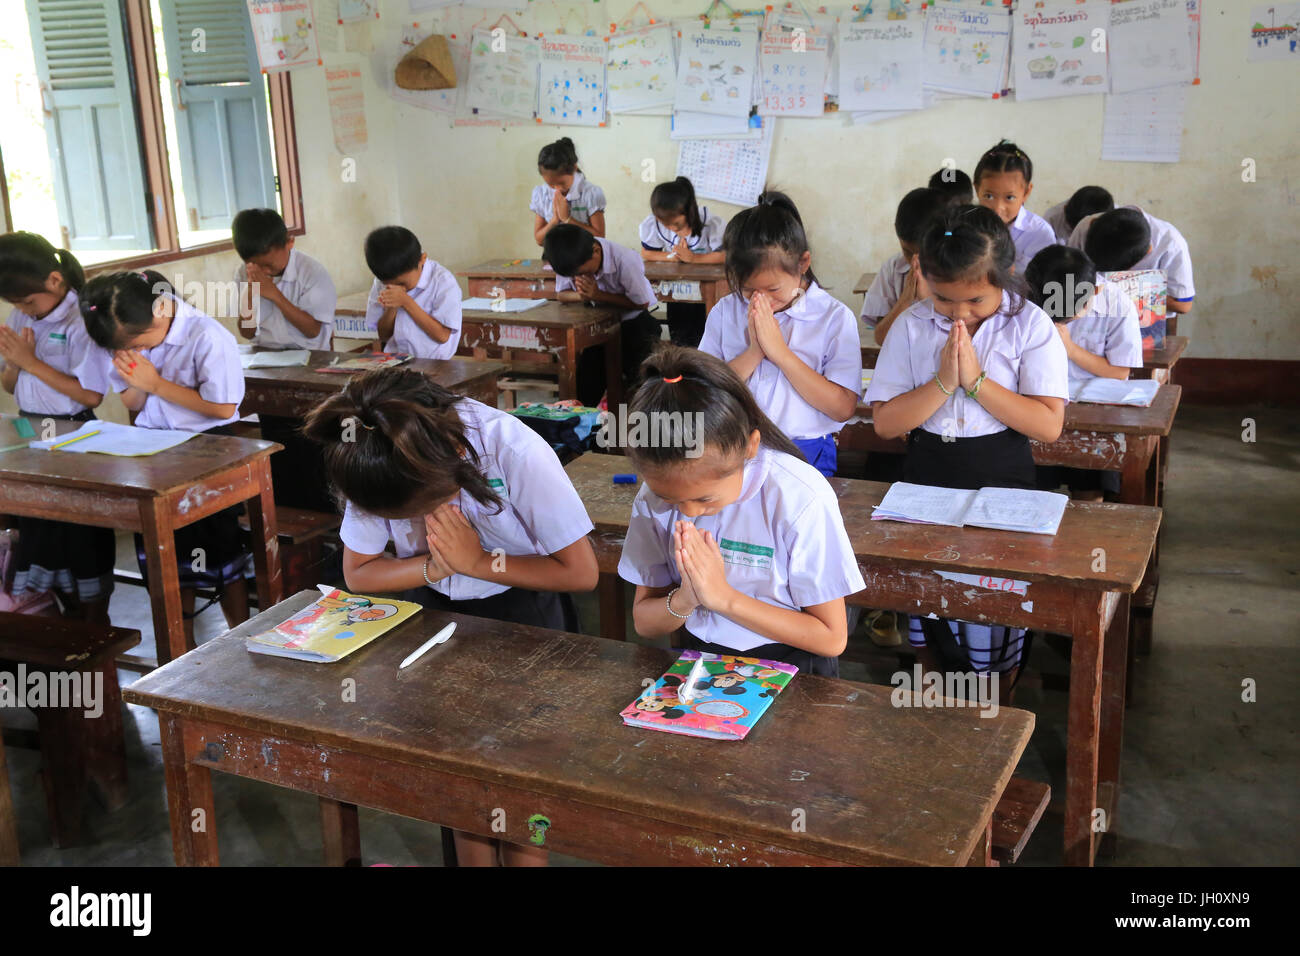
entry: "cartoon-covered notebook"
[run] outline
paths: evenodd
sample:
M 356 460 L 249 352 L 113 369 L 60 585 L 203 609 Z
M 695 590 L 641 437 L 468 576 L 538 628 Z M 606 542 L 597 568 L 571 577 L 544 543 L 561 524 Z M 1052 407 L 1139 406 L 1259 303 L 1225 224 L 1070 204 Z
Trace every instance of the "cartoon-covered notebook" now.
M 619 714 L 626 725 L 722 740 L 742 740 L 799 669 L 793 665 L 755 658 L 710 654 L 687 649 L 660 679 Z M 701 669 L 687 695 L 691 698 L 684 703 L 682 690 L 696 664 L 703 657 Z
M 313 371 L 329 373 L 350 373 L 377 368 L 385 368 L 397 366 L 410 361 L 413 356 L 403 353 L 390 353 L 376 352 L 372 353 L 361 354 L 351 358 L 341 360 L 337 358 L 328 365 L 313 369 Z
M 251 652 L 318 662 L 335 662 L 364 646 L 422 609 L 420 605 L 412 602 L 359 596 L 325 585 L 319 585 L 322 596 L 271 630 L 246 638 L 247 649 Z

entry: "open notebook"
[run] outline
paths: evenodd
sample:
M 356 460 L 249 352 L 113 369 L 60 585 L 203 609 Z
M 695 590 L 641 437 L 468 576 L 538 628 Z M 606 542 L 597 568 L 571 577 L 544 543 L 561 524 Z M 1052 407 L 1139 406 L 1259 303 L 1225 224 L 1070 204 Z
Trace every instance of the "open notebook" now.
M 195 432 L 166 429 L 153 429 L 124 425 L 102 420 L 85 422 L 76 430 L 51 439 L 30 442 L 30 448 L 63 452 L 96 453 L 127 457 L 149 456 L 176 446 L 194 437 Z
M 335 662 L 366 645 L 422 609 L 419 604 L 384 598 L 374 598 L 356 595 L 325 585 L 318 585 L 322 596 L 271 630 L 246 638 L 246 647 L 251 652 L 325 663 Z
M 350 358 L 344 359 L 337 357 L 328 365 L 312 370 L 317 372 L 336 373 L 349 373 L 377 368 L 384 368 L 398 366 L 411 360 L 412 355 L 401 353 L 392 353 L 375 352 L 356 355 Z
M 1070 401 L 1079 403 L 1110 404 L 1143 407 L 1150 406 L 1160 386 L 1158 381 L 1151 379 L 1123 380 L 1095 377 L 1074 383 L 1071 387 Z
M 872 519 L 961 527 L 967 526 L 1050 535 L 1056 534 L 1069 496 L 1052 492 L 992 487 L 975 490 L 951 489 L 896 481 L 873 512 Z

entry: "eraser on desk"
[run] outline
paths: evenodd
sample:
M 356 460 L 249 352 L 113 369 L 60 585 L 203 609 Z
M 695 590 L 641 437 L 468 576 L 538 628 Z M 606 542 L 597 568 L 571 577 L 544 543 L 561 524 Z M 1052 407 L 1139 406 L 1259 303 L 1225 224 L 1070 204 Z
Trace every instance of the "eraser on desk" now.
M 637 478 L 635 474 L 627 474 L 615 474 L 612 479 L 614 484 L 634 484 L 637 482 Z
M 26 438 L 35 438 L 35 433 L 34 428 L 28 420 L 24 418 L 18 418 L 14 420 L 14 428 L 19 437 Z

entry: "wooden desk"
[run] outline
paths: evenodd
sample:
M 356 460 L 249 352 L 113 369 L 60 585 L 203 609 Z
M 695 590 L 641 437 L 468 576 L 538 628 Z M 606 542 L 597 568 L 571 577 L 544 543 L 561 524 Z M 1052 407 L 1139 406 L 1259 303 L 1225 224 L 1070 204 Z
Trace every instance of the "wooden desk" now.
M 871 520 L 871 510 L 888 490 L 888 484 L 831 478 L 867 589 L 848 599 L 853 604 L 920 615 L 930 614 L 1073 635 L 1070 672 L 1065 821 L 1065 862 L 1090 866 L 1096 853 L 1091 814 L 1097 806 L 1106 810 L 1108 829 L 1113 830 L 1117 806 L 1126 672 L 1130 596 L 1137 590 L 1153 548 L 1161 518 L 1160 509 L 1111 504 L 1071 502 L 1055 537 Z M 638 485 L 614 485 L 611 477 L 627 463 L 612 456 L 582 455 L 565 467 L 596 528 L 592 536 L 602 576 L 615 575 Z M 996 576 L 1029 582 L 1024 595 L 977 587 L 941 577 L 940 572 Z M 604 611 L 604 598 L 618 588 L 602 584 L 602 635 L 622 637 L 622 615 Z M 1097 571 L 1096 548 L 1105 548 L 1105 568 Z
M 147 457 L 123 457 L 21 448 L 0 452 L 0 512 L 137 532 L 143 534 L 158 662 L 163 663 L 186 652 L 174 531 L 243 501 L 250 519 L 259 604 L 268 607 L 281 599 L 282 585 L 269 457 L 282 446 L 271 442 L 217 435 L 198 434 L 177 446 Z M 80 423 L 58 421 L 58 434 L 75 430 Z M 12 435 L 11 416 L 5 416 L 4 433 Z M 37 434 L 41 434 L 41 419 L 29 418 Z
M 623 404 L 621 340 L 621 310 L 603 307 L 593 308 L 584 304 L 549 301 L 543 305 L 520 313 L 501 313 L 484 310 L 463 309 L 459 354 L 479 359 L 494 359 L 517 371 L 524 370 L 558 375 L 560 400 L 576 398 L 576 376 L 578 357 L 586 348 L 605 344 L 605 364 L 610 407 Z M 512 330 L 535 331 L 536 347 L 513 344 L 520 339 L 501 341 Z
M 877 275 L 877 272 L 864 272 L 857 281 L 853 289 L 854 294 L 864 294 L 869 290 Z
M 354 354 L 312 350 L 306 367 L 244 368 L 245 396 L 240 408 L 242 414 L 256 413 L 291 418 L 300 418 L 322 401 L 342 389 L 352 377 L 346 374 L 317 371 L 337 357 L 339 361 L 356 358 Z M 416 370 L 443 387 L 496 407 L 498 378 L 505 370 L 503 363 L 458 359 L 447 360 L 414 359 L 400 367 Z
M 218 863 L 211 774 L 212 769 L 319 795 L 329 860 L 361 859 L 356 807 L 360 805 L 527 845 L 530 816 L 546 816 L 545 848 L 614 865 L 966 864 L 985 842 L 993 811 L 1032 732 L 1033 715 L 1007 708 L 987 719 L 965 708 L 895 708 L 889 688 L 798 674 L 743 744 L 729 744 L 622 726 L 616 715 L 640 692 L 642 679 L 663 673 L 676 656 L 672 651 L 426 610 L 333 668 L 248 653 L 244 635 L 268 628 L 319 596 L 307 590 L 137 682 L 124 692 L 128 701 L 158 710 L 176 862 L 185 865 Z M 399 674 L 397 664 L 448 619 L 459 625 L 451 641 Z M 362 703 L 341 703 L 337 689 L 344 674 L 366 689 Z M 494 810 L 504 810 L 505 832 L 492 830 Z M 208 827 L 196 833 L 194 811 L 203 810 Z M 804 810 L 806 833 L 791 825 Z
M 351 317 L 364 317 L 366 313 L 369 293 L 369 289 L 345 294 L 338 297 L 335 314 Z

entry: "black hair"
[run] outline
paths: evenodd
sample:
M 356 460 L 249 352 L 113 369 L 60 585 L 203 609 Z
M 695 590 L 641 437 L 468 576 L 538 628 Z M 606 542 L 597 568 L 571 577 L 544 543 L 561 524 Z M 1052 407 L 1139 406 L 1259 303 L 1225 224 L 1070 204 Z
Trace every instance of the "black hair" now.
M 152 270 L 100 274 L 87 282 L 80 296 L 80 308 L 88 335 L 100 347 L 113 350 L 120 349 L 132 338 L 149 330 L 153 326 L 155 301 L 161 296 L 176 297 L 172 284 L 161 274 Z
M 692 235 L 699 236 L 705 226 L 699 210 L 694 187 L 688 177 L 678 176 L 675 180 L 658 184 L 652 192 L 650 203 L 652 212 L 657 218 L 680 214 L 684 215 Z
M 1091 222 L 1085 241 L 1084 250 L 1100 272 L 1122 271 L 1132 269 L 1147 253 L 1151 244 L 1150 228 L 1145 216 L 1140 210 L 1132 208 L 1120 208 L 1102 214 Z
M 640 375 L 643 380 L 629 403 L 629 411 L 670 423 L 660 427 L 665 431 L 673 431 L 675 422 L 685 426 L 690 415 L 702 413 L 702 432 L 693 436 L 685 433 L 673 434 L 648 446 L 640 444 L 625 449 L 627 456 L 641 468 L 652 469 L 677 464 L 686 459 L 688 451 L 702 441 L 725 456 L 738 455 L 746 449 L 752 432 L 757 428 L 763 445 L 804 460 L 801 451 L 761 410 L 748 387 L 727 363 L 697 349 L 663 343 L 641 364 Z
M 1112 195 L 1103 187 L 1090 185 L 1082 187 L 1073 194 L 1064 206 L 1064 214 L 1067 225 L 1072 229 L 1083 219 L 1089 215 L 1108 212 L 1115 208 Z
M 910 190 L 900 202 L 897 208 L 894 224 L 896 235 L 900 241 L 919 244 L 931 218 L 948 204 L 949 200 L 938 190 L 926 187 Z
M 239 211 L 233 219 L 231 228 L 233 243 L 240 258 L 246 262 L 256 256 L 262 255 L 272 249 L 285 246 L 289 240 L 287 228 L 281 215 L 273 209 L 253 208 Z
M 1021 311 L 1026 290 L 1023 279 L 1014 273 L 1015 248 L 1007 227 L 996 213 L 982 205 L 948 206 L 932 219 L 922 241 L 920 256 L 921 271 L 927 280 L 943 282 L 964 281 L 980 278 L 1011 294 L 1012 315 Z
M 596 242 L 595 237 L 589 232 L 573 224 L 560 224 L 553 227 L 545 237 L 543 245 L 543 258 L 554 270 L 557 275 L 571 278 L 576 275 L 579 267 L 591 258 Z
M 322 446 L 326 477 L 337 497 L 371 513 L 394 513 L 424 506 L 457 493 L 461 488 L 480 503 L 501 508 L 501 500 L 480 470 L 478 455 L 467 439 L 465 427 L 454 405 L 463 399 L 416 370 L 397 368 L 373 369 L 351 380 L 343 389 L 318 405 L 306 416 L 302 433 Z
M 388 282 L 419 267 L 422 248 L 418 238 L 407 228 L 400 226 L 384 226 L 371 231 L 365 239 L 364 253 L 367 264 L 373 274 L 382 282 Z
M 783 192 L 769 190 L 761 194 L 756 205 L 743 210 L 730 220 L 724 232 L 725 271 L 731 291 L 738 293 L 745 281 L 757 271 L 768 266 L 775 266 L 790 274 L 797 274 L 799 259 L 810 250 L 800 215 L 793 201 Z M 810 283 L 818 281 L 810 267 L 805 274 Z
M 1028 289 L 1027 298 L 1045 311 L 1054 322 L 1068 322 L 1087 306 L 1096 292 L 1097 268 L 1083 251 L 1059 243 L 1042 248 L 1026 266 L 1024 277 Z
M 538 169 L 567 174 L 579 170 L 576 149 L 572 140 L 566 136 L 542 147 L 538 155 Z
M 1015 143 L 1004 139 L 984 153 L 976 165 L 973 180 L 977 187 L 983 176 L 989 173 L 997 173 L 1020 172 L 1026 184 L 1032 183 L 1033 165 L 1028 155 L 1021 151 Z
M 945 166 L 934 173 L 930 178 L 927 185 L 931 189 L 936 190 L 943 194 L 947 202 L 957 204 L 970 204 L 973 198 L 974 191 L 972 180 L 963 170 Z
M 71 290 L 80 292 L 85 283 L 84 270 L 76 258 L 65 249 L 57 249 L 41 235 L 23 230 L 0 235 L 0 297 L 8 300 L 19 299 L 46 291 L 45 282 L 50 274 L 57 271 Z

